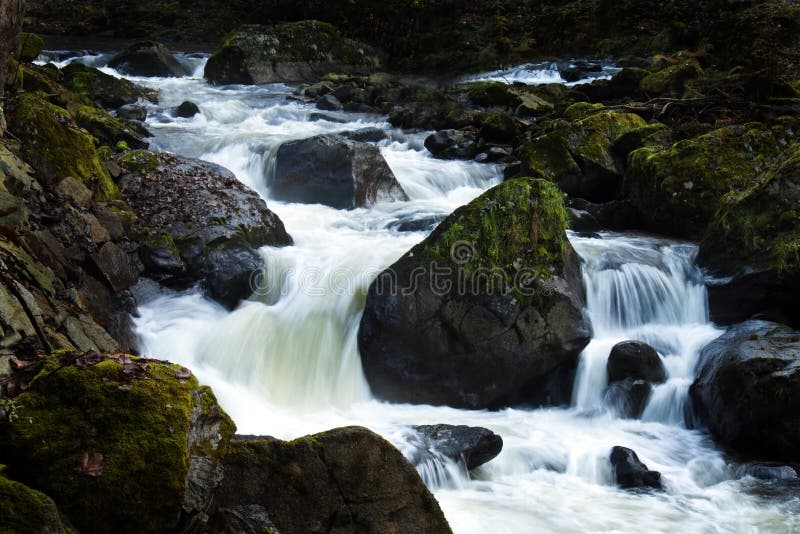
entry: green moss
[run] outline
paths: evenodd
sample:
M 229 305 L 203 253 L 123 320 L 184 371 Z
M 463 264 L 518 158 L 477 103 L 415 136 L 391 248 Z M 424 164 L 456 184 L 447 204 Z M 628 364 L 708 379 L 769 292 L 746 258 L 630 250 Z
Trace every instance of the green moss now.
M 466 87 L 466 93 L 473 104 L 484 107 L 506 107 L 515 109 L 522 104 L 522 100 L 512 89 L 510 85 L 502 82 L 494 81 L 482 81 L 468 84 Z
M 626 187 L 648 223 L 654 230 L 667 231 L 688 237 L 700 237 L 727 195 L 753 187 L 760 174 L 768 169 L 780 152 L 778 143 L 772 131 L 755 126 L 749 130 L 744 127 L 726 127 L 695 138 L 679 142 L 668 148 L 658 147 L 646 147 L 634 151 L 629 155 L 626 176 Z
M 147 173 L 154 172 L 159 166 L 158 154 L 152 152 L 140 150 L 123 153 L 117 160 L 118 163 L 133 172 L 140 173 Z
M 489 142 L 506 143 L 513 143 L 520 134 L 520 130 L 516 120 L 507 114 L 503 113 L 492 113 L 483 119 L 480 132 L 480 136 L 485 140 Z
M 744 263 L 763 267 L 787 276 L 796 276 L 800 274 L 800 215 L 797 210 L 798 196 L 796 191 L 800 174 L 800 144 L 792 144 L 772 166 L 758 177 L 753 185 L 747 189 L 731 192 L 722 198 L 720 207 L 705 237 L 704 247 L 714 250 L 724 250 L 727 255 Z
M 523 162 L 523 173 L 547 179 L 553 181 L 559 181 L 559 177 L 579 175 L 581 171 L 579 166 L 572 156 L 565 140 L 560 135 L 545 135 L 525 143 L 521 148 L 520 155 Z
M 83 368 L 71 363 L 63 364 L 55 357 L 48 358 L 42 371 L 15 401 L 19 417 L 7 428 L 3 437 L 3 458 L 29 483 L 53 495 L 61 508 L 82 532 L 148 532 L 165 531 L 175 524 L 182 504 L 189 461 L 190 421 L 214 409 L 220 414 L 211 390 L 199 387 L 194 376 L 187 376 L 181 366 L 120 356 Z M 230 420 L 223 413 L 217 448 L 203 444 L 191 453 L 221 456 L 234 427 Z
M 126 104 L 133 104 L 140 98 L 150 98 L 151 96 L 146 90 L 135 85 L 129 81 L 108 75 L 97 69 L 75 62 L 64 67 L 63 72 L 64 78 L 63 82 L 66 87 L 85 98 L 100 105 L 110 108 L 116 108 Z
M 586 102 L 578 102 L 571 105 L 565 109 L 564 116 L 569 119 L 575 120 L 579 120 L 589 115 L 602 111 L 605 107 L 601 104 L 593 104 Z
M 50 180 L 57 182 L 66 177 L 71 176 L 81 181 L 94 191 L 96 200 L 103 201 L 120 198 L 120 194 L 107 171 L 100 161 L 92 138 L 77 127 L 67 111 L 50 103 L 39 93 L 22 94 L 16 99 L 14 117 L 10 126 L 15 135 L 22 139 L 25 155 L 34 168 Z
M 40 54 L 44 47 L 44 41 L 40 36 L 30 33 L 22 33 L 20 36 L 20 40 L 22 47 L 20 58 L 22 61 L 31 62 L 35 60 Z
M 84 105 L 80 105 L 72 112 L 78 125 L 86 130 L 96 138 L 101 144 L 114 146 L 120 151 L 120 144 L 124 145 L 123 151 L 128 149 L 128 142 L 138 146 L 142 146 L 143 141 L 129 129 L 123 121 L 112 116 L 103 110 L 97 107 Z
M 22 484 L 8 479 L 0 474 L 0 532 L 11 534 L 16 533 L 55 533 L 63 531 L 58 512 L 52 500 L 45 495 Z
M 470 275 L 481 272 L 500 277 L 505 289 L 514 287 L 514 277 L 523 269 L 539 277 L 548 277 L 555 273 L 562 273 L 565 265 L 567 218 L 562 193 L 553 183 L 541 179 L 520 178 L 509 180 L 485 193 L 469 204 L 460 208 L 434 231 L 425 241 L 413 249 L 412 254 L 423 254 L 423 263 L 430 262 L 449 268 L 455 263 L 462 272 L 478 284 L 484 279 Z
M 640 85 L 641 91 L 650 96 L 669 94 L 681 95 L 687 82 L 704 74 L 697 60 L 693 58 L 683 58 L 676 63 L 665 67 L 650 74 L 641 80 Z

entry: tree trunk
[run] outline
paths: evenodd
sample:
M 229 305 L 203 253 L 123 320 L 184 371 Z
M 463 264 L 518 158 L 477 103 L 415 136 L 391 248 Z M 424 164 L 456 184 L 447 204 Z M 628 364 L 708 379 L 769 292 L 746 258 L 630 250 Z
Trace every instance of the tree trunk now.
M 24 5 L 24 0 L 0 0 L 0 107 L 1 107 L 8 74 L 8 59 L 10 54 L 17 56 L 19 55 L 21 46 L 20 35 L 23 19 Z

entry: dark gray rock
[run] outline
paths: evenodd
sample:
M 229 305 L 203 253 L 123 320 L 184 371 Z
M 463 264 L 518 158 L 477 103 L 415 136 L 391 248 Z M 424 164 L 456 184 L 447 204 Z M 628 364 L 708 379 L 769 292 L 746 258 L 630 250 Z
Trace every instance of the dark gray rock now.
M 633 450 L 620 446 L 616 446 L 611 449 L 610 458 L 616 483 L 622 488 L 627 489 L 648 489 L 663 490 L 661 476 L 659 472 L 649 470 L 646 465 L 639 460 L 638 456 Z
M 180 77 L 187 74 L 187 70 L 172 54 L 163 44 L 152 41 L 145 41 L 131 45 L 128 49 L 113 57 L 108 66 L 126 74 L 135 76 L 156 77 Z
M 421 447 L 425 452 L 432 449 L 450 459 L 461 463 L 470 471 L 488 462 L 497 456 L 502 451 L 503 443 L 502 437 L 487 429 L 479 427 L 459 426 L 441 424 L 416 426 L 412 428 L 418 433 Z
M 340 133 L 341 136 L 352 141 L 360 142 L 365 143 L 363 142 L 376 143 L 388 139 L 389 137 L 385 130 L 375 127 L 367 127 L 358 130 Z
M 755 457 L 777 461 L 796 460 L 800 455 L 800 332 L 784 325 L 763 321 L 749 321 L 730 328 L 727 332 L 704 348 L 701 353 L 695 380 L 690 390 L 697 414 L 719 441 L 739 452 Z
M 627 379 L 640 380 L 656 384 L 662 383 L 667 379 L 666 370 L 662 361 L 656 350 L 644 343 L 636 341 L 626 341 L 613 346 L 607 364 L 608 382 L 611 383 Z
M 125 171 L 119 182 L 120 190 L 139 218 L 134 230 L 139 246 L 139 254 L 145 267 L 145 275 L 169 287 L 182 288 L 200 283 L 210 297 L 229 307 L 252 294 L 251 277 L 263 268 L 263 261 L 257 249 L 266 245 L 278 246 L 289 245 L 292 241 L 280 220 L 257 194 L 244 186 L 225 168 L 203 161 L 169 155 L 144 152 L 128 152 L 116 160 Z
M 343 107 L 342 103 L 337 99 L 335 95 L 331 94 L 326 94 L 316 99 L 316 107 L 321 110 L 326 111 L 342 111 Z
M 750 476 L 757 479 L 771 481 L 778 481 L 795 480 L 799 479 L 797 470 L 793 467 L 785 465 L 781 465 L 761 463 L 753 463 L 740 466 L 739 470 L 740 476 Z
M 117 116 L 129 120 L 133 120 L 141 122 L 145 121 L 147 117 L 147 111 L 144 106 L 133 104 L 125 104 L 117 110 Z
M 175 116 L 182 118 L 191 118 L 200 113 L 200 109 L 198 105 L 192 102 L 188 101 L 183 101 L 175 110 Z
M 408 200 L 408 198 L 377 147 L 371 144 L 355 142 L 338 135 L 324 135 L 285 143 L 278 148 L 274 172 L 266 179 L 272 198 L 291 202 L 324 204 L 339 209 L 346 209 L 372 205 L 379 202 Z
M 442 159 L 472 159 L 478 154 L 477 141 L 477 132 L 474 130 L 442 130 L 431 135 L 426 138 L 424 143 L 426 148 L 435 158 Z

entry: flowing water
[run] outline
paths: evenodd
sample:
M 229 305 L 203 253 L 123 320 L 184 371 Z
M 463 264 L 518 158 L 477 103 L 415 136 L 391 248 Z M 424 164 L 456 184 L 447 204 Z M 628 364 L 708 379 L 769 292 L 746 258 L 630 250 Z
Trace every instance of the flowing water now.
M 325 112 L 330 120 L 315 120 L 313 106 L 287 99 L 292 90 L 284 85 L 212 87 L 201 81 L 204 56 L 182 56 L 196 73 L 181 79 L 133 79 L 161 91 L 161 104 L 149 106 L 148 126 L 155 135 L 154 148 L 209 160 L 232 169 L 240 180 L 263 195 L 296 241 L 294 247 L 262 249 L 269 275 L 262 289 L 231 313 L 192 292 L 163 296 L 141 306 L 136 323 L 144 354 L 185 364 L 213 389 L 242 432 L 292 438 L 342 425 L 362 424 L 387 437 L 410 458 L 418 457 L 420 444 L 410 425 L 445 423 L 484 426 L 504 437 L 504 451 L 495 459 L 470 474 L 430 450 L 418 467 L 456 533 L 607 532 L 792 532 L 800 529 L 800 502 L 795 495 L 769 492 L 769 484 L 737 476 L 737 466 L 728 462 L 704 432 L 686 428 L 687 394 L 699 350 L 722 332 L 709 322 L 703 278 L 693 264 L 695 246 L 643 236 L 608 234 L 593 237 L 569 236 L 584 262 L 583 274 L 595 337 L 581 356 L 572 409 L 468 411 L 439 407 L 388 404 L 373 399 L 361 370 L 355 335 L 370 281 L 427 234 L 397 231 L 398 222 L 444 216 L 501 180 L 500 168 L 473 163 L 433 160 L 421 145 L 426 134 L 408 134 L 392 129 L 381 117 Z M 366 127 L 384 128 L 391 137 L 380 148 L 411 200 L 344 212 L 317 205 L 288 204 L 270 200 L 265 181 L 276 147 L 286 140 Z M 670 379 L 655 390 L 640 421 L 619 419 L 604 401 L 606 359 L 613 344 L 630 338 L 653 345 L 663 358 Z M 666 492 L 632 494 L 615 488 L 607 454 L 614 445 L 630 446 L 650 468 L 662 472 Z M 191 119 L 174 118 L 168 110 L 185 100 L 196 101 L 203 113 Z M 87 56 L 77 59 L 102 66 L 105 57 Z

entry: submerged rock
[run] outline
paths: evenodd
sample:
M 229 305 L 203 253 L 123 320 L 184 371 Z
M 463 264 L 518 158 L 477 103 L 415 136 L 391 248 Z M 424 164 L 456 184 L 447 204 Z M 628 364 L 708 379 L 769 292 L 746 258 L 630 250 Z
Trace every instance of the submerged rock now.
M 125 355 L 106 356 L 96 353 L 63 353 L 46 358 L 39 374 L 20 395 L 10 401 L 15 415 L 0 430 L 0 461 L 8 464 L 10 475 L 53 496 L 61 511 L 83 532 L 165 532 L 177 526 L 182 512 L 194 514 L 207 509 L 210 492 L 198 500 L 198 493 L 189 490 L 201 460 L 217 466 L 234 428 L 230 419 L 221 411 L 211 390 L 200 386 L 186 369 L 163 362 L 133 358 Z
M 422 446 L 427 450 L 432 449 L 450 459 L 463 464 L 468 470 L 474 469 L 492 460 L 502 451 L 503 443 L 502 437 L 485 428 L 439 424 L 440 425 L 425 425 L 412 427 L 420 437 Z
M 574 361 L 589 339 L 591 330 L 583 311 L 579 259 L 566 238 L 566 217 L 562 196 L 556 187 L 546 180 L 518 179 L 506 181 L 452 214 L 426 239 L 379 276 L 370 288 L 359 332 L 359 347 L 366 377 L 376 396 L 396 402 L 440 404 L 476 409 L 528 402 L 538 394 L 525 390 L 567 361 Z
M 182 118 L 190 118 L 200 113 L 200 109 L 198 105 L 192 102 L 188 101 L 183 101 L 175 110 L 175 116 Z
M 695 408 L 700 418 L 719 441 L 739 452 L 758 458 L 788 461 L 795 460 L 800 456 L 800 332 L 779 324 L 762 321 L 749 321 L 732 327 L 723 335 L 705 347 L 701 353 L 695 380 L 690 389 Z
M 180 77 L 187 74 L 187 70 L 172 54 L 163 44 L 153 41 L 144 41 L 132 45 L 124 51 L 113 57 L 109 63 L 109 67 L 128 75 L 150 77 Z
M 437 502 L 425 486 L 414 468 L 397 449 L 380 437 L 366 429 L 351 426 L 286 442 L 268 438 L 242 438 L 233 440 L 223 461 L 225 477 L 214 497 L 214 509 L 210 512 L 212 524 L 223 513 L 230 517 L 233 510 L 237 521 L 256 527 L 271 522 L 281 534 L 327 533 L 332 531 L 373 533 L 400 532 L 450 533 L 450 528 Z
M 619 486 L 625 489 L 648 489 L 663 490 L 660 472 L 649 470 L 646 465 L 639 460 L 638 456 L 633 450 L 620 446 L 616 446 L 612 448 L 609 458 L 613 469 L 615 481 Z
M 207 162 L 165 154 L 133 151 L 125 154 L 115 160 L 124 170 L 119 180 L 120 189 L 138 217 L 134 230 L 134 238 L 139 244 L 139 253 L 147 275 L 169 286 L 181 288 L 200 282 L 210 297 L 229 307 L 252 294 L 254 277 L 263 267 L 263 260 L 257 249 L 266 245 L 277 246 L 290 245 L 292 241 L 279 218 L 267 208 L 266 204 L 258 195 L 241 184 L 229 170 Z
M 231 35 L 207 62 L 205 77 L 213 84 L 260 84 L 280 82 L 316 82 L 324 75 L 333 72 L 345 74 L 360 73 L 368 74 L 379 69 L 381 62 L 378 52 L 366 45 L 344 37 L 330 24 L 317 21 L 302 21 L 273 26 L 245 26 Z
M 408 200 L 408 198 L 377 147 L 370 144 L 353 141 L 338 135 L 323 135 L 285 143 L 278 148 L 274 170 L 266 181 L 273 199 L 291 202 L 322 204 L 340 209 L 346 209 L 372 205 L 379 202 Z

